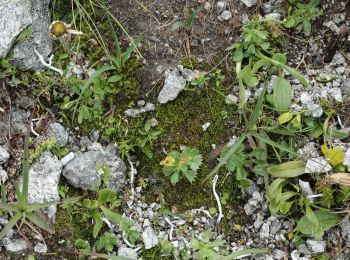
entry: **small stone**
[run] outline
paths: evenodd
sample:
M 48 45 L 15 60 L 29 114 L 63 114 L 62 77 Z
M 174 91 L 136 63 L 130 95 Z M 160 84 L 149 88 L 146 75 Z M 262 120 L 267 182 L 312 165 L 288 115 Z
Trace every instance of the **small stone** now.
M 138 102 L 137 100 L 137 105 L 138 107 L 142 107 L 145 106 L 146 103 L 145 100 L 139 100 Z
M 323 157 L 316 157 L 318 158 L 314 158 L 308 159 L 305 168 L 305 173 L 323 173 L 332 170 L 332 167 L 329 165 L 327 160 Z
M 205 131 L 207 130 L 210 125 L 210 122 L 208 122 L 202 125 L 202 130 Z
M 232 14 L 231 11 L 227 10 L 224 11 L 220 14 L 222 15 L 220 15 L 223 20 L 226 21 L 230 20 L 232 18 Z
M 282 250 L 278 249 L 275 249 L 273 252 L 273 258 L 278 260 L 283 259 L 287 258 L 286 257 L 286 252 Z
M 256 218 L 254 223 L 254 227 L 255 229 L 259 229 L 263 223 L 264 221 L 264 217 L 259 213 L 257 213 Z
M 61 159 L 61 164 L 64 166 L 69 163 L 73 158 L 74 160 L 75 154 L 72 152 L 69 153 Z
M 143 222 L 143 227 L 145 228 L 149 226 L 151 225 L 149 224 L 151 224 L 149 219 L 145 219 Z
M 270 235 L 273 236 L 281 229 L 282 225 L 280 221 L 278 220 L 271 222 L 270 231 Z
M 156 118 L 152 118 L 148 120 L 147 119 L 147 123 L 149 123 L 152 127 L 156 127 L 158 124 L 158 120 Z
M 10 156 L 10 155 L 6 149 L 2 146 L 0 146 L 0 164 L 6 163 Z
M 47 253 L 47 249 L 48 250 L 46 245 L 41 243 L 37 243 L 39 244 L 35 245 L 34 250 L 34 252 L 41 254 L 43 254 Z
M 258 207 L 259 203 L 256 199 L 252 198 L 251 197 L 248 201 L 249 205 L 253 206 L 254 207 Z
M 211 3 L 209 2 L 205 2 L 204 4 L 204 8 L 208 13 L 211 9 Z
M 246 215 L 251 215 L 255 212 L 256 208 L 248 203 L 244 205 L 244 208 Z
M 119 247 L 118 250 L 118 256 L 123 257 L 130 259 L 137 259 L 138 257 L 137 253 L 134 249 L 125 247 Z
M 18 254 L 27 250 L 28 249 L 26 241 L 23 239 L 8 239 L 4 245 L 6 252 L 10 254 Z
M 279 13 L 268 13 L 270 14 L 266 14 L 264 17 L 264 20 L 281 20 L 281 14 Z
M 241 0 L 241 2 L 245 4 L 247 7 L 251 7 L 257 3 L 257 0 Z
M 306 242 L 306 243 L 308 247 L 311 251 L 313 253 L 321 253 L 325 252 L 326 248 L 326 243 L 325 241 L 321 241 L 311 240 L 309 238 Z
M 227 2 L 225 1 L 218 1 L 216 6 L 216 10 L 217 14 L 220 14 L 227 9 Z
M 262 202 L 263 201 L 263 197 L 261 195 L 258 191 L 254 191 L 252 195 L 252 198 L 259 202 Z
M 57 123 L 51 123 L 48 127 L 48 136 L 53 137 L 56 139 L 58 145 L 63 146 L 65 146 L 68 142 L 68 134 L 64 127 L 61 124 Z
M 178 68 L 174 68 L 176 69 L 166 71 L 165 74 L 165 78 L 164 85 L 158 96 L 158 102 L 162 104 L 164 104 L 175 99 L 185 87 L 186 85 L 186 79 L 180 75 L 180 72 Z
M 350 79 L 348 78 L 347 78 L 343 80 L 341 87 L 342 93 L 345 95 L 350 95 Z
M 261 239 L 268 238 L 270 233 L 270 226 L 266 223 L 264 223 L 261 228 L 260 231 L 259 235 Z
M 299 251 L 297 250 L 293 250 L 290 254 L 291 259 L 294 260 L 310 260 L 310 258 L 308 257 L 302 257 Z
M 226 96 L 225 99 L 225 103 L 229 105 L 236 104 L 237 104 L 238 100 L 238 98 L 234 95 L 230 94 Z
M 154 246 L 158 245 L 159 241 L 159 240 L 156 233 L 153 228 L 149 226 L 143 231 L 142 236 L 143 241 L 145 248 L 145 249 L 149 249 L 154 247 Z
M 4 184 L 8 178 L 7 172 L 1 168 L 1 165 L 0 168 L 0 185 Z

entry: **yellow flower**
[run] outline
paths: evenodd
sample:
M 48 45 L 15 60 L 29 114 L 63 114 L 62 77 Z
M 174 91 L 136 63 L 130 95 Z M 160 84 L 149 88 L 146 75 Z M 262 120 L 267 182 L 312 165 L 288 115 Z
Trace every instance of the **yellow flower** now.
M 71 26 L 63 22 L 59 21 L 53 21 L 51 25 L 50 26 L 49 30 L 50 34 L 53 38 L 57 38 L 61 37 L 67 33 L 67 31 L 70 27 Z
M 175 160 L 172 156 L 168 155 L 160 164 L 166 166 L 173 166 L 175 162 Z
M 180 158 L 179 166 L 180 165 L 181 166 L 185 165 L 188 159 L 188 157 L 186 156 L 184 156 Z
M 193 77 L 197 80 L 200 79 L 201 75 L 201 73 L 200 72 L 196 72 L 195 76 Z

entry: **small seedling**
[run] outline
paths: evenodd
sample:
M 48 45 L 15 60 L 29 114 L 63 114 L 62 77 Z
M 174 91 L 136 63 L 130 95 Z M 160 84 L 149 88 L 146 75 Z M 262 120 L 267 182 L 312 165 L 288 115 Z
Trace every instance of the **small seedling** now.
M 18 182 L 15 186 L 16 188 L 16 195 L 18 202 L 15 204 L 10 203 L 0 202 L 0 209 L 7 211 L 13 216 L 1 231 L 0 234 L 0 239 L 2 239 L 17 223 L 19 220 L 21 222 L 20 227 L 23 223 L 27 225 L 32 228 L 34 227 L 28 223 L 32 223 L 38 227 L 52 234 L 54 233 L 54 227 L 40 212 L 41 209 L 54 205 L 61 203 L 58 201 L 54 201 L 34 204 L 28 205 L 29 179 L 29 148 L 28 150 L 29 142 L 29 126 L 27 132 L 24 148 L 23 160 L 22 165 L 22 174 L 23 178 L 22 183 L 22 187 L 20 190 Z
M 185 148 L 181 153 L 177 152 L 170 152 L 168 156 L 159 164 L 163 166 L 163 171 L 166 176 L 170 177 L 171 182 L 174 186 L 183 176 L 192 183 L 195 179 L 198 170 L 202 164 L 202 157 L 197 149 Z

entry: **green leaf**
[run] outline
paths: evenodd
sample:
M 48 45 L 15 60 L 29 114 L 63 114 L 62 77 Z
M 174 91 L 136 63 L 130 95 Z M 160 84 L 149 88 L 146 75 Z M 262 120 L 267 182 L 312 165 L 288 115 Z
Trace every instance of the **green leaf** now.
M 0 202 L 0 209 L 8 211 L 18 212 L 19 210 L 15 205 L 3 202 Z
M 245 133 L 241 135 L 230 148 L 226 154 L 220 161 L 216 166 L 208 175 L 203 181 L 204 182 L 209 178 L 210 178 L 215 174 L 216 174 L 221 167 L 226 164 L 226 163 L 231 157 L 238 149 L 243 143 L 245 140 L 247 136 Z
M 306 36 L 308 36 L 310 34 L 311 30 L 311 24 L 309 20 L 304 20 L 303 23 L 303 29 Z
M 95 220 L 95 224 L 93 228 L 93 237 L 96 238 L 99 232 L 103 226 L 103 222 L 101 218 L 101 215 L 100 214 L 96 212 L 93 216 L 94 220 Z
M 241 62 L 243 60 L 244 56 L 242 50 L 236 50 L 233 55 L 233 60 L 236 62 Z
M 38 215 L 35 214 L 31 212 L 28 212 L 26 215 L 27 218 L 37 226 L 42 229 L 43 229 L 48 232 L 48 233 L 53 234 L 55 233 L 54 228 L 54 227 L 48 220 L 44 220 L 43 218 Z
M 267 136 L 265 136 L 261 135 L 254 131 L 249 131 L 249 134 L 253 136 L 261 141 L 265 142 L 265 143 L 277 148 L 278 148 L 283 151 L 287 152 L 293 155 L 298 156 L 298 153 L 293 150 L 290 149 L 284 146 L 283 145 L 272 140 Z
M 130 44 L 130 45 L 122 55 L 122 64 L 123 66 L 130 57 L 133 51 L 137 49 L 138 48 L 143 37 L 141 34 L 140 36 L 136 37 Z
M 311 208 L 310 205 L 306 205 L 306 210 L 305 215 L 312 224 L 316 226 L 319 226 L 319 222 L 314 212 Z
M 275 177 L 282 178 L 291 178 L 299 176 L 305 173 L 305 162 L 301 161 L 291 161 L 279 165 L 271 166 L 268 167 L 267 170 L 268 173 Z
M 183 172 L 188 181 L 192 183 L 195 179 L 196 175 L 197 175 L 195 171 L 191 170 L 187 170 L 183 171 Z
M 9 221 L 2 229 L 0 233 L 0 239 L 4 238 L 9 231 L 16 225 L 17 221 L 21 219 L 22 217 L 22 213 L 18 212 L 17 212 L 14 217 L 12 217 Z
M 315 210 L 314 214 L 318 220 L 319 226 L 314 225 L 307 216 L 303 216 L 298 222 L 297 225 L 296 230 L 306 235 L 311 235 L 315 237 L 317 239 L 322 239 L 323 232 L 338 224 L 341 220 L 341 218 L 339 215 L 323 210 Z
M 123 217 L 119 214 L 112 211 L 103 206 L 100 206 L 100 208 L 105 216 L 110 221 L 115 225 L 121 225 L 124 221 Z
M 281 67 L 299 81 L 302 85 L 307 86 L 308 84 L 308 82 L 304 76 L 294 69 L 287 65 L 282 64 Z
M 60 201 L 49 201 L 51 202 L 38 203 L 30 205 L 28 207 L 26 211 L 28 212 L 32 212 L 37 210 L 49 207 L 53 205 L 56 205 L 60 203 Z
M 288 111 L 291 103 L 292 97 L 292 87 L 289 82 L 282 77 L 280 77 L 274 82 L 273 87 L 273 103 L 276 110 L 280 112 L 284 111 Z
M 98 204 L 103 204 L 108 202 L 112 202 L 116 200 L 117 198 L 117 193 L 110 189 L 106 188 L 99 191 L 98 192 L 98 200 L 97 198 Z
M 175 172 L 171 175 L 170 179 L 172 184 L 175 185 L 179 180 L 179 172 Z
M 249 120 L 247 127 L 248 132 L 249 131 L 254 129 L 255 128 L 256 128 L 257 123 L 260 113 L 262 110 L 262 108 L 266 91 L 266 88 L 264 88 L 259 97 L 256 105 L 250 119 Z
M 274 55 L 273 53 L 272 59 L 273 59 L 281 63 L 282 64 L 286 64 L 287 62 L 287 58 L 285 54 L 279 53 L 275 53 Z
M 291 112 L 287 112 L 282 114 L 278 117 L 278 120 L 279 124 L 283 124 L 290 121 L 292 119 L 293 115 Z
M 19 206 L 21 210 L 26 211 L 28 204 L 28 199 L 29 179 L 29 148 L 28 150 L 29 142 L 29 133 L 27 133 L 26 136 L 26 140 L 25 140 L 23 156 L 22 165 L 22 177 L 23 175 L 22 184 L 22 190 L 19 202 Z
M 253 255 L 260 254 L 265 254 L 269 252 L 270 251 L 266 248 L 261 249 L 257 248 L 253 248 L 251 249 L 246 249 L 240 250 L 237 252 L 231 254 L 227 256 L 221 257 L 220 260 L 228 260 L 240 258 L 243 256 Z
M 31 26 L 27 28 L 20 33 L 16 40 L 21 42 L 24 41 L 32 34 L 33 30 Z
M 324 155 L 328 160 L 329 158 L 329 162 L 333 167 L 343 163 L 345 156 L 343 151 L 341 147 L 337 146 L 336 146 L 329 148 L 325 145 L 321 145 L 321 150 Z
M 109 76 L 108 81 L 110 83 L 114 83 L 119 81 L 123 78 L 119 75 L 114 75 L 110 77 Z

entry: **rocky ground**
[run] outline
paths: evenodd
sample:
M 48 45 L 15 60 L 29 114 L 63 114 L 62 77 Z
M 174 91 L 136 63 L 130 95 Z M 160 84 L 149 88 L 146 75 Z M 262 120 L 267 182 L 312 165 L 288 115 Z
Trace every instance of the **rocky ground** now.
M 127 240 L 124 231 L 106 218 L 102 218 L 107 230 L 115 235 L 119 247 L 114 250 L 117 255 L 133 259 L 167 259 L 193 259 L 197 257 L 191 245 L 192 238 L 201 239 L 205 231 L 212 231 L 214 239 L 225 239 L 223 246 L 213 248 L 215 252 L 226 254 L 249 248 L 269 248 L 268 254 L 253 256 L 244 255 L 242 259 L 350 259 L 350 224 L 348 216 L 338 225 L 327 231 L 322 240 L 307 238 L 300 244 L 291 237 L 297 221 L 292 216 L 270 215 L 263 178 L 253 175 L 252 186 L 245 192 L 239 190 L 240 212 L 236 212 L 236 205 L 224 207 L 224 221 L 217 223 L 220 212 L 214 196 L 215 191 L 211 185 L 205 187 L 211 202 L 197 203 L 198 207 L 178 211 L 171 202 L 151 199 L 150 189 L 142 185 L 141 177 L 152 183 L 151 177 L 140 176 L 145 162 L 134 156 L 127 159 L 123 158 L 116 143 L 105 137 L 96 129 L 85 134 L 78 126 L 67 126 L 56 108 L 45 107 L 37 102 L 37 97 L 29 90 L 12 83 L 8 79 L 0 77 L 0 182 L 7 187 L 9 201 L 15 201 L 14 182 L 20 179 L 21 159 L 23 154 L 24 136 L 29 118 L 31 122 L 32 153 L 41 142 L 54 139 L 60 147 L 65 147 L 67 152 L 61 156 L 49 150 L 39 153 L 37 158 L 32 158 L 29 183 L 29 204 L 62 199 L 62 187 L 69 187 L 79 195 L 97 197 L 89 194 L 102 185 L 118 192 L 121 202 L 120 211 L 125 219 L 133 220 L 133 230 L 140 232 L 141 238 L 134 244 Z M 136 75 L 142 87 L 142 93 L 134 105 L 123 111 L 125 118 L 138 118 L 146 115 L 153 128 L 158 125 L 156 114 L 159 107 L 177 99 L 198 74 L 207 70 L 204 65 L 192 70 L 179 64 L 184 57 L 197 57 L 199 63 L 217 64 L 218 58 L 225 68 L 234 65 L 226 53 L 222 59 L 222 51 L 229 45 L 238 40 L 240 27 L 255 12 L 266 18 L 282 19 L 285 1 L 279 0 L 262 1 L 246 0 L 211 1 L 188 1 L 190 8 L 203 5 L 203 10 L 197 20 L 189 37 L 184 37 L 184 33 L 171 30 L 171 25 L 184 15 L 184 1 L 146 1 L 142 2 L 147 9 L 131 1 L 112 1 L 110 8 L 117 19 L 122 21 L 132 37 L 144 32 L 145 38 L 141 46 L 145 51 L 143 68 Z M 315 118 L 325 117 L 324 101 L 328 101 L 338 108 L 337 122 L 332 122 L 336 128 L 350 133 L 350 118 L 348 108 L 350 89 L 350 1 L 321 1 L 322 16 L 314 21 L 310 35 L 305 38 L 298 27 L 292 35 L 285 35 L 289 65 L 298 68 L 310 82 L 306 88 L 297 80 L 290 79 L 293 89 L 292 111 L 305 113 Z M 1 246 L 0 256 L 5 259 L 22 259 L 33 251 L 39 259 L 75 259 L 78 255 L 70 234 L 58 228 L 56 237 L 45 232 L 34 233 L 30 228 L 12 228 L 0 242 Z M 47 19 L 46 15 L 35 17 L 36 8 L 29 10 L 18 10 L 28 17 L 13 28 L 4 27 L 1 22 L 9 20 L 11 16 L 8 12 L 0 20 L 0 31 L 18 31 L 1 37 L 8 40 L 0 42 L 0 57 L 11 49 L 2 47 L 12 45 L 14 36 L 32 23 L 34 33 L 30 38 L 14 46 L 14 61 L 20 69 L 37 69 L 43 67 L 35 55 L 33 59 L 19 59 L 20 54 L 27 57 L 27 48 L 42 33 L 35 24 Z M 300 141 L 301 147 L 299 154 L 307 161 L 306 168 L 309 173 L 323 172 L 330 165 L 315 147 L 321 145 L 322 140 L 310 138 Z M 226 104 L 235 105 L 238 101 L 239 90 L 232 72 L 227 78 L 227 89 Z M 45 214 L 53 222 L 61 221 L 60 212 L 66 210 L 63 205 L 46 207 Z M 338 144 L 346 151 L 344 165 L 350 167 L 350 147 L 347 141 L 335 139 L 334 143 Z M 255 90 L 247 91 L 246 100 L 253 103 L 266 85 L 262 83 Z M 51 51 L 51 41 L 39 51 L 46 58 Z M 5 226 L 8 222 L 7 214 L 2 214 L 0 220 L 0 225 Z M 238 223 L 226 216 L 238 215 L 245 220 Z M 273 78 L 268 82 L 267 92 L 272 93 Z M 109 173 L 106 181 L 102 166 L 107 166 Z M 205 131 L 211 125 L 204 122 L 199 127 Z M 224 194 L 219 184 L 216 188 L 221 198 Z M 6 3 L 0 2 L 0 8 L 6 8 Z M 225 230 L 226 223 L 230 221 L 229 230 Z M 84 74 L 73 70 L 72 75 Z M 167 193 L 167 186 L 159 188 Z M 48 13 L 44 3 L 44 15 Z M 7 69 L 0 67 L 1 73 Z M 161 185 L 156 181 L 154 186 Z

